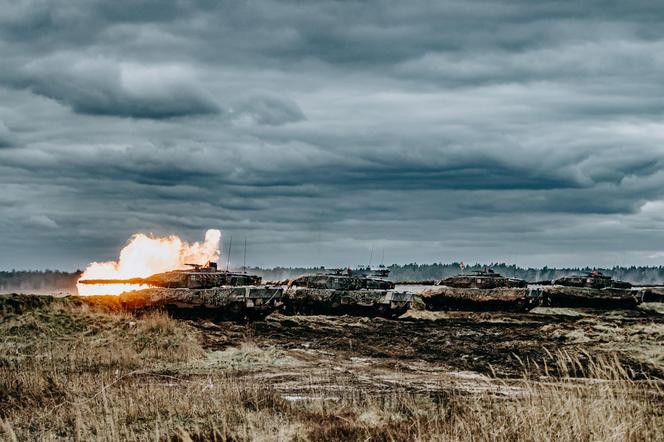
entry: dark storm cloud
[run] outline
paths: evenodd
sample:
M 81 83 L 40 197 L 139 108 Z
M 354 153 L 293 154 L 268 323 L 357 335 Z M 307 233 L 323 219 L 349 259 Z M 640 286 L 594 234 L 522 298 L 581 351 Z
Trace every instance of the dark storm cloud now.
M 0 148 L 8 147 L 13 146 L 15 142 L 15 138 L 11 131 L 7 127 L 1 119 L 0 122 Z
M 26 67 L 26 76 L 30 89 L 35 93 L 54 99 L 63 104 L 70 106 L 77 113 L 144 118 L 164 118 L 218 113 L 220 109 L 212 98 L 198 87 L 197 82 L 191 73 L 177 67 L 167 66 L 145 66 L 119 63 L 103 59 L 84 59 L 69 57 L 60 57 L 52 59 L 37 60 Z
M 132 232 L 178 233 L 197 240 L 208 227 L 222 227 L 227 234 L 248 234 L 261 250 L 255 254 L 255 264 L 357 264 L 372 246 L 385 248 L 394 261 L 513 259 L 524 264 L 575 264 L 652 263 L 664 238 L 663 112 L 664 12 L 655 2 L 463 1 L 275 1 L 230 2 L 130 1 L 35 1 L 1 2 L 0 27 L 0 183 L 3 187 L 0 252 L 29 267 L 41 255 L 39 266 L 75 266 L 93 259 L 111 259 Z
M 262 96 L 256 96 L 236 104 L 232 111 L 239 118 L 247 117 L 260 124 L 276 126 L 288 123 L 301 121 L 306 119 L 304 114 L 298 105 L 291 100 L 283 99 L 278 97 Z

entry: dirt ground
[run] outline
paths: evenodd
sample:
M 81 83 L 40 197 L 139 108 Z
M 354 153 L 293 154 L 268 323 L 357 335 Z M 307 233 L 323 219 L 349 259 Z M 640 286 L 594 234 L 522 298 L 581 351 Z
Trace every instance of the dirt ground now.
M 480 440 L 508 441 L 535 440 L 654 440 L 664 426 L 664 304 L 653 304 L 626 311 L 594 311 L 575 309 L 536 309 L 528 313 L 411 311 L 397 320 L 348 316 L 290 316 L 274 313 L 264 320 L 244 323 L 195 318 L 179 319 L 162 312 L 134 314 L 107 307 L 113 302 L 82 302 L 80 298 L 0 294 L 0 439 L 15 440 Z
M 289 395 L 305 395 L 309 390 L 333 392 L 339 389 L 359 388 L 385 393 L 396 387 L 417 392 L 432 392 L 452 389 L 470 392 L 485 390 L 508 394 L 511 381 L 520 379 L 525 372 L 544 377 L 557 374 L 554 362 L 562 353 L 582 360 L 592 360 L 601 355 L 615 356 L 638 377 L 662 377 L 664 373 L 664 316 L 651 309 L 608 312 L 604 311 L 538 309 L 530 313 L 411 312 L 398 320 L 344 316 L 286 316 L 274 314 L 263 321 L 246 324 L 228 322 L 190 321 L 201 333 L 210 364 L 238 368 L 245 378 L 269 378 L 276 388 Z M 582 377 L 584 367 L 575 367 L 578 376 Z

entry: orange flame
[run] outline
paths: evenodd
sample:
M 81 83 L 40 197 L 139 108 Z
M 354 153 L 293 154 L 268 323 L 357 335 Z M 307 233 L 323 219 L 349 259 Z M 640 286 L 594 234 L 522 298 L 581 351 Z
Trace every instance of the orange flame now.
M 159 237 L 153 237 L 139 233 L 133 235 L 121 252 L 118 261 L 101 262 L 93 262 L 86 269 L 80 279 L 116 279 L 143 278 L 158 273 L 184 268 L 185 264 L 192 263 L 203 264 L 209 261 L 218 261 L 221 232 L 215 229 L 210 229 L 206 233 L 204 242 L 190 244 L 184 241 L 177 236 Z M 107 284 L 89 285 L 77 283 L 79 295 L 118 295 L 123 292 L 143 288 L 143 286 L 134 284 Z

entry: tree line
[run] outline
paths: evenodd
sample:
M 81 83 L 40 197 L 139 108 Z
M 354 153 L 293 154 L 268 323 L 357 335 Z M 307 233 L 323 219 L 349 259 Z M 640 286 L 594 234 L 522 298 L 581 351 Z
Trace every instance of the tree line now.
M 5 291 L 38 290 L 71 290 L 75 288 L 77 281 L 82 273 L 81 271 L 71 272 L 67 272 L 54 270 L 32 271 L 23 271 L 12 270 L 10 271 L 0 271 L 0 290 Z
M 465 265 L 464 273 L 469 273 L 483 269 L 487 267 L 504 276 L 522 279 L 531 282 L 553 280 L 565 276 L 583 274 L 596 270 L 614 278 L 638 284 L 659 284 L 664 283 L 664 266 L 616 266 L 609 268 L 581 267 L 573 267 L 557 268 L 553 267 L 529 268 L 520 267 L 513 264 L 497 263 L 481 264 Z M 451 263 L 444 263 L 422 264 L 413 263 L 401 265 L 395 264 L 386 267 L 390 270 L 390 279 L 394 281 L 426 281 L 443 279 L 461 273 L 461 265 L 458 261 Z M 309 273 L 319 273 L 326 270 L 322 267 L 275 267 L 270 269 L 258 268 L 252 268 L 247 271 L 263 276 L 264 280 L 283 280 Z
M 664 266 L 616 266 L 609 268 L 577 267 L 559 268 L 550 267 L 534 268 L 526 268 L 503 263 L 465 265 L 464 273 L 469 273 L 485 268 L 489 268 L 505 276 L 517 278 L 532 282 L 556 279 L 565 276 L 581 274 L 597 270 L 616 279 L 638 284 L 664 284 Z M 33 290 L 73 290 L 82 271 L 70 272 L 51 270 L 36 271 L 12 270 L 10 271 L 0 271 L 0 288 L 3 292 Z M 400 265 L 394 264 L 387 267 L 390 271 L 390 279 L 394 281 L 428 281 L 441 279 L 461 273 L 460 262 L 447 263 L 420 264 L 414 263 Z M 325 267 L 285 267 L 263 268 L 253 267 L 247 269 L 247 273 L 256 274 L 263 277 L 264 281 L 281 281 L 305 274 L 326 272 Z

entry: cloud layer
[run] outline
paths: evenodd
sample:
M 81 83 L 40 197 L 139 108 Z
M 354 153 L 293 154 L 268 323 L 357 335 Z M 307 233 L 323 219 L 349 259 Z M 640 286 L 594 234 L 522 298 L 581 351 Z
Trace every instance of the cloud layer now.
M 220 113 L 219 107 L 212 98 L 201 90 L 194 76 L 178 66 L 148 66 L 131 63 L 119 63 L 104 59 L 79 59 L 75 56 L 41 59 L 26 66 L 26 79 L 32 92 L 53 99 L 79 113 L 86 114 L 155 119 Z
M 14 141 L 14 137 L 12 133 L 6 125 L 0 119 L 0 148 L 9 147 L 13 145 Z
M 302 264 L 351 265 L 366 263 L 372 247 L 385 250 L 386 261 L 504 260 L 526 265 L 565 265 L 660 264 L 664 241 L 664 85 L 664 13 L 651 2 L 634 2 L 624 6 L 604 2 L 434 1 L 304 2 L 265 0 L 238 3 L 159 1 L 4 1 L 0 25 L 0 183 L 6 191 L 0 197 L 0 267 L 74 267 L 113 257 L 133 232 L 179 233 L 193 240 L 208 228 L 220 227 L 226 236 L 249 236 L 251 265 Z

